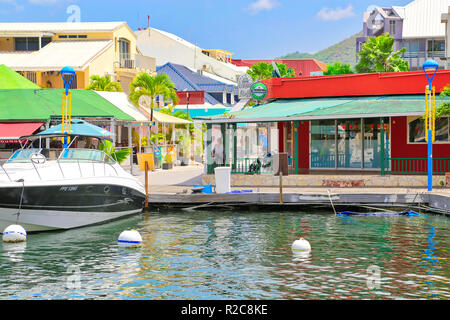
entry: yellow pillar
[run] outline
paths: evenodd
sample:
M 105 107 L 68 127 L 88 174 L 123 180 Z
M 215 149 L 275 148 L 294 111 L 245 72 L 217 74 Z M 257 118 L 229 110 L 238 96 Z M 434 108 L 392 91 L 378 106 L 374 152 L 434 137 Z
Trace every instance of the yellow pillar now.
M 45 86 L 42 82 L 42 72 L 38 71 L 36 73 L 36 83 L 39 87 L 44 88 Z

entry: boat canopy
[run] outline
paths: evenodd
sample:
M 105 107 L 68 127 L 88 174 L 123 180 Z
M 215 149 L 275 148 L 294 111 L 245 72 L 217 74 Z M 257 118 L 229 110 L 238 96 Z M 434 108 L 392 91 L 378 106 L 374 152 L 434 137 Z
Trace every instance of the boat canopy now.
M 79 119 L 71 119 L 71 130 L 70 134 L 66 134 L 69 136 L 78 136 L 93 137 L 108 140 L 113 136 L 115 136 L 115 134 L 105 129 L 91 124 L 83 120 Z M 59 136 L 66 136 L 62 131 L 62 124 L 53 127 L 49 129 L 39 133 L 35 137 L 39 138 Z M 22 139 L 26 139 L 31 137 L 22 137 Z

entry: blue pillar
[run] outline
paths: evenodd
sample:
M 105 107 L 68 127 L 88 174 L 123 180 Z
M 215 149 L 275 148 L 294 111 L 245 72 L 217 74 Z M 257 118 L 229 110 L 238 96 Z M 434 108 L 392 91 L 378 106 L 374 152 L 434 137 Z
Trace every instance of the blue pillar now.
M 432 142 L 433 138 L 433 134 L 432 130 L 429 130 L 428 133 L 428 191 L 432 191 L 433 189 L 433 154 L 432 156 L 433 148 L 433 144 Z

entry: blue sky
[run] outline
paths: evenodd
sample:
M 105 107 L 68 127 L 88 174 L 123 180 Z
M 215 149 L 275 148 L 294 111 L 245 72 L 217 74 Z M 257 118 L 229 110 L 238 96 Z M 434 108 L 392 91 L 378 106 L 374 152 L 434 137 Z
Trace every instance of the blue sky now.
M 147 26 L 147 15 L 151 15 L 150 22 L 151 26 L 173 33 L 202 47 L 212 49 L 219 48 L 233 52 L 235 58 L 272 58 L 296 51 L 313 53 L 345 39 L 361 30 L 363 13 L 370 5 L 387 6 L 397 5 L 402 7 L 413 0 L 201 0 L 108 0 L 0 0 L 0 22 L 65 22 L 68 18 L 67 8 L 73 4 L 80 8 L 81 21 L 126 21 L 133 30 Z

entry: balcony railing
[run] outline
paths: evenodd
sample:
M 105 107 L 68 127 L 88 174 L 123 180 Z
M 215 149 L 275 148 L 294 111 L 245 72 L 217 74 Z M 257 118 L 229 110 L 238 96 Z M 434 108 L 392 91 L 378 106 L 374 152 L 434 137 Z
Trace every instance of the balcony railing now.
M 424 58 L 422 59 L 429 58 L 444 58 L 445 56 L 445 51 L 406 51 L 402 56 L 402 58 L 406 59 L 415 58 Z
M 134 69 L 136 65 L 135 60 L 129 59 L 121 59 L 119 62 L 119 68 Z

